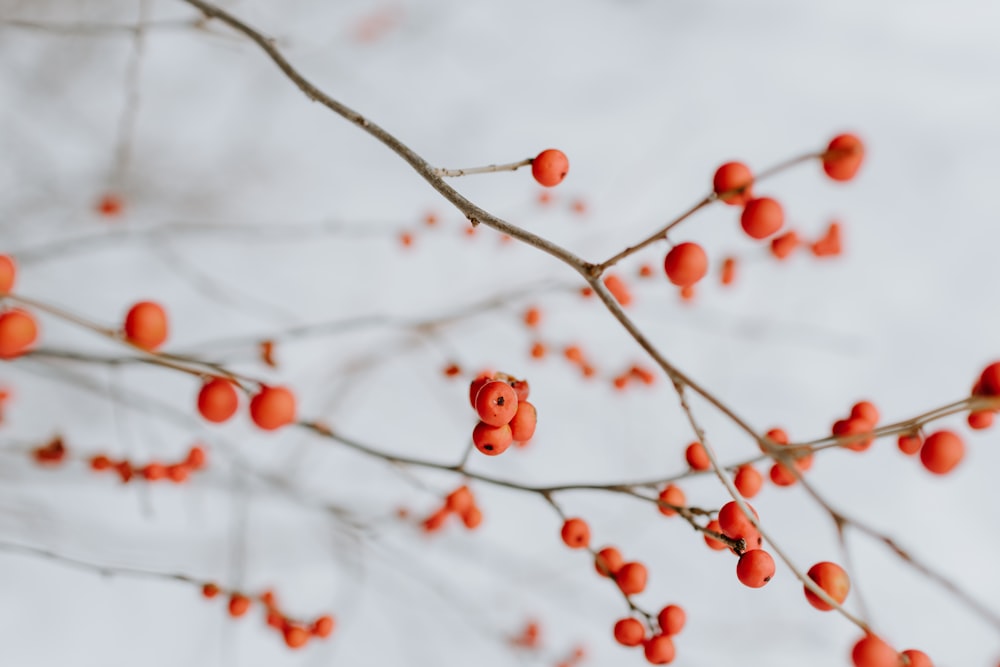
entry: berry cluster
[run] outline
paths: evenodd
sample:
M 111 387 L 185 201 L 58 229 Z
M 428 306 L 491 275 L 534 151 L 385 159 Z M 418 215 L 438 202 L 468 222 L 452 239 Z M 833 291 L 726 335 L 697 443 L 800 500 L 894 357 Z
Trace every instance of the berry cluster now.
M 447 495 L 442 506 L 423 521 L 422 526 L 424 531 L 429 533 L 438 531 L 443 527 L 448 517 L 453 514 L 459 517 L 466 528 L 473 531 L 482 523 L 483 515 L 476 503 L 474 495 L 467 485 L 462 485 Z
M 250 416 L 255 425 L 264 430 L 274 430 L 295 422 L 297 410 L 295 394 L 287 387 L 261 385 L 257 393 L 251 399 L 249 407 Z M 204 419 L 213 423 L 222 423 L 234 416 L 240 406 L 236 383 L 228 378 L 212 376 L 204 381 L 197 397 L 197 409 Z
M 278 606 L 275 594 L 271 591 L 266 591 L 255 598 L 238 591 L 227 591 L 215 583 L 205 583 L 202 587 L 202 595 L 210 600 L 224 593 L 228 596 L 228 613 L 234 618 L 242 617 L 251 609 L 254 599 L 263 605 L 266 616 L 266 624 L 281 633 L 288 648 L 296 649 L 304 647 L 312 637 L 327 638 L 333 633 L 335 622 L 331 615 L 323 615 L 310 622 L 295 621 L 282 613 Z
M 13 359 L 29 351 L 36 341 L 38 336 L 38 326 L 34 316 L 27 310 L 20 308 L 12 308 L 0 312 L 0 359 L 7 360 Z M 0 297 L 12 292 L 17 278 L 17 265 L 13 257 L 6 255 L 0 255 Z
M 191 447 L 183 460 L 173 463 L 153 461 L 140 465 L 127 459 L 115 459 L 104 454 L 96 454 L 85 459 L 94 472 L 112 472 L 118 475 L 122 482 L 126 483 L 137 477 L 149 482 L 166 481 L 181 483 L 186 481 L 191 473 L 204 469 L 207 463 L 206 451 L 198 445 Z M 69 449 L 61 437 L 56 437 L 45 444 L 31 450 L 31 456 L 38 464 L 51 466 L 64 463 L 69 455 Z
M 496 456 L 503 453 L 514 442 L 526 443 L 534 434 L 537 418 L 535 407 L 528 400 L 530 388 L 526 380 L 521 380 L 502 374 L 483 372 L 471 381 L 469 398 L 481 421 L 473 429 L 472 437 L 475 447 L 485 455 Z

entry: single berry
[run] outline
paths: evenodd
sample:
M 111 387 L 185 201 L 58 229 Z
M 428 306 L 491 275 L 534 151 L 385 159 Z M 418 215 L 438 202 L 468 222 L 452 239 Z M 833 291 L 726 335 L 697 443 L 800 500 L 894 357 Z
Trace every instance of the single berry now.
M 906 455 L 913 455 L 920 451 L 923 444 L 923 439 L 920 434 L 901 434 L 898 438 L 897 443 L 898 449 Z
M 702 443 L 696 441 L 689 444 L 685 451 L 685 458 L 688 464 L 693 470 L 702 471 L 706 471 L 711 469 L 711 462 Z
M 855 667 L 899 667 L 901 663 L 899 654 L 886 642 L 874 635 L 868 634 L 855 644 L 851 652 L 852 661 Z
M 495 427 L 499 427 L 510 423 L 518 408 L 518 399 L 515 391 L 507 382 L 495 380 L 484 384 L 477 394 L 475 408 L 482 422 Z
M 512 431 L 509 425 L 505 424 L 498 427 L 491 426 L 483 422 L 479 422 L 473 429 L 472 437 L 474 444 L 479 451 L 488 456 L 494 456 L 504 453 L 513 441 Z
M 590 538 L 590 530 L 588 524 L 582 518 L 570 518 L 565 521 L 561 530 L 561 536 L 564 543 L 571 548 L 585 548 L 589 546 Z
M 769 553 L 761 549 L 754 549 L 743 553 L 740 557 L 737 566 L 737 576 L 740 582 L 751 588 L 759 588 L 764 586 L 773 578 L 775 571 L 775 563 Z
M 481 388 L 489 382 L 493 381 L 493 377 L 494 373 L 491 371 L 483 371 L 472 380 L 470 387 L 469 397 L 471 406 L 475 409 L 476 407 L 476 398 Z
M 520 442 L 526 442 L 532 438 L 534 434 L 537 422 L 537 413 L 535 407 L 530 402 L 524 401 L 520 401 L 518 405 L 517 409 L 509 424 L 512 434 L 513 440 Z
M 913 649 L 907 649 L 900 654 L 909 660 L 908 667 L 934 667 L 933 663 L 927 654 L 919 650 Z
M 288 388 L 279 386 L 275 387 L 262 385 L 258 393 L 250 401 L 250 414 L 253 422 L 260 428 L 266 430 L 275 430 L 294 422 L 296 417 L 296 397 Z
M 645 589 L 648 577 L 648 573 L 646 568 L 642 563 L 636 562 L 629 562 L 623 564 L 615 575 L 615 580 L 622 592 L 628 595 L 633 595 L 641 593 Z
M 659 500 L 663 503 L 679 507 L 686 507 L 686 497 L 682 490 L 674 484 L 670 484 L 662 490 L 659 495 Z M 661 513 L 666 516 L 673 516 L 677 514 L 676 510 L 659 503 L 658 508 Z
M 17 266 L 15 260 L 10 255 L 0 255 L 0 294 L 8 293 L 12 291 L 16 281 L 17 273 Z
M 741 226 L 746 234 L 755 239 L 764 239 L 780 230 L 784 222 L 784 215 L 782 207 L 775 199 L 765 197 L 750 200 L 745 206 L 741 216 Z
M 637 619 L 629 617 L 618 620 L 614 627 L 614 636 L 617 642 L 623 646 L 632 647 L 642 644 L 645 638 L 645 630 L 642 623 Z
M 943 475 L 952 471 L 960 462 L 964 456 L 964 444 L 961 438 L 952 431 L 942 430 L 928 436 L 920 450 L 920 456 L 921 462 L 926 469 L 934 474 Z
M 315 620 L 311 628 L 311 633 L 317 637 L 326 638 L 331 634 L 334 628 L 334 619 L 328 615 L 324 615 Z
M 239 399 L 234 383 L 226 378 L 214 377 L 205 382 L 200 389 L 197 399 L 198 409 L 203 418 L 214 423 L 226 422 L 237 412 Z
M 651 664 L 657 665 L 662 664 L 667 664 L 673 661 L 675 657 L 675 648 L 673 642 L 669 636 L 661 634 L 653 636 L 644 642 L 644 654 L 647 661 Z
M 752 498 L 758 494 L 763 484 L 763 477 L 751 464 L 744 464 L 738 468 L 734 477 L 734 484 L 742 496 L 746 498 Z
M 822 158 L 823 169 L 830 178 L 837 181 L 848 181 L 854 178 L 864 159 L 865 152 L 863 143 L 858 137 L 852 134 L 843 134 L 835 137 L 831 140 Z
M 686 622 L 686 614 L 683 608 L 677 605 L 672 604 L 663 608 L 658 615 L 658 621 L 663 634 L 670 636 L 680 633 Z
M 667 276 L 671 283 L 682 287 L 694 285 L 706 275 L 708 268 L 708 260 L 705 252 L 700 245 L 690 242 L 686 242 L 674 246 L 667 254 L 664 261 L 664 268 Z
M 286 645 L 290 648 L 295 649 L 303 647 L 308 641 L 310 634 L 308 630 L 297 625 L 290 624 L 286 624 L 283 630 L 283 634 Z
M 704 540 L 707 545 L 714 550 L 720 551 L 728 548 L 727 544 L 707 534 L 704 536 Z M 706 530 L 721 534 L 723 534 L 718 520 L 713 519 L 705 526 Z
M 812 566 L 806 575 L 840 605 L 846 600 L 850 587 L 850 580 L 846 572 L 837 564 L 830 562 L 821 562 Z M 804 586 L 803 588 L 806 599 L 814 607 L 822 611 L 828 611 L 834 608 Z
M 248 611 L 251 603 L 251 600 L 247 597 L 238 593 L 234 593 L 230 598 L 228 608 L 230 614 L 233 618 L 243 616 Z
M 552 187 L 561 183 L 569 171 L 569 162 L 565 154 L 556 149 L 547 149 L 538 154 L 531 162 L 532 174 L 536 181 L 543 186 Z
M 38 327 L 34 317 L 27 311 L 19 309 L 13 309 L 0 313 L 0 359 L 13 359 L 28 351 L 38 338 Z
M 617 548 L 608 546 L 601 549 L 595 556 L 595 569 L 600 575 L 613 577 L 621 568 L 624 563 L 623 557 Z
M 134 304 L 127 312 L 124 323 L 124 333 L 126 340 L 145 350 L 152 351 L 159 347 L 168 339 L 168 323 L 165 310 L 158 303 L 147 301 Z
M 744 205 L 752 198 L 751 185 L 753 181 L 753 175 L 751 171 L 745 164 L 738 162 L 728 162 L 719 167 L 713 176 L 713 191 L 721 200 L 730 205 Z

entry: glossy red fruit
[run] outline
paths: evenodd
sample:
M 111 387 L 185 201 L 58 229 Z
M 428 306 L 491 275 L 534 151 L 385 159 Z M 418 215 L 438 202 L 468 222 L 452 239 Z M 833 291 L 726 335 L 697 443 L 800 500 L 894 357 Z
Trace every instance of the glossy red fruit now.
M 752 197 L 751 185 L 753 181 L 753 175 L 749 167 L 740 162 L 729 162 L 720 166 L 715 173 L 713 179 L 713 192 L 720 197 L 722 201 L 730 205 L 745 205 Z M 739 188 L 744 188 L 739 192 L 731 192 Z
M 690 242 L 685 242 L 674 246 L 665 257 L 664 264 L 665 273 L 672 284 L 682 287 L 693 286 L 706 275 L 708 268 L 708 257 L 700 245 Z
M 745 233 L 752 238 L 760 240 L 772 235 L 782 228 L 784 221 L 784 213 L 780 203 L 771 198 L 763 197 L 750 200 L 745 206 L 741 216 L 741 225 Z
M 537 155 L 531 162 L 532 175 L 539 184 L 546 187 L 552 187 L 561 183 L 567 174 L 569 169 L 568 159 L 564 153 L 556 149 L 546 149 Z
M 239 400 L 236 388 L 233 382 L 224 378 L 216 377 L 208 380 L 202 385 L 197 398 L 198 409 L 203 418 L 210 422 L 217 423 L 225 422 L 235 414 L 238 408 Z

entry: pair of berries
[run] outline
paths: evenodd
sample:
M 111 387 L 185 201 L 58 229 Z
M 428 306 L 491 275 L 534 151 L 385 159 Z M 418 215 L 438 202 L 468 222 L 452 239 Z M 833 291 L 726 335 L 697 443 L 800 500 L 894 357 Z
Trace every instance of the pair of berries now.
M 479 451 L 488 456 L 496 456 L 506 451 L 513 442 L 526 442 L 533 436 L 537 420 L 536 409 L 527 400 L 530 390 L 527 381 L 515 379 L 505 375 L 483 372 L 470 383 L 470 402 L 480 418 L 472 433 L 473 443 Z
M 262 385 L 257 393 L 252 397 L 249 408 L 251 418 L 258 427 L 265 430 L 274 430 L 294 422 L 296 418 L 296 398 L 294 393 L 286 387 Z M 197 402 L 199 412 L 207 420 L 214 423 L 225 422 L 235 414 L 238 408 L 239 400 L 236 383 L 226 378 L 220 377 L 210 377 L 204 383 L 199 391 Z

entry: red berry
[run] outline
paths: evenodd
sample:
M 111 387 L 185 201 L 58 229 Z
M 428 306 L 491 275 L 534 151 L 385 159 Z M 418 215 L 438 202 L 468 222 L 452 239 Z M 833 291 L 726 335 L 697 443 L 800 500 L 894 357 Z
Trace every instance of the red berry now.
M 644 643 L 644 653 L 647 660 L 650 664 L 667 664 L 673 661 L 675 657 L 675 648 L 673 642 L 669 636 L 665 635 L 657 635 L 647 639 Z
M 216 597 L 220 593 L 220 589 L 216 584 L 212 583 L 205 583 L 202 588 L 202 594 L 205 598 L 210 599 Z
M 967 418 L 967 422 L 970 427 L 975 430 L 982 430 L 990 428 L 993 425 L 995 417 L 995 413 L 990 410 L 978 410 L 970 412 Z
M 972 393 L 990 396 L 995 396 L 1000 395 L 1000 362 L 993 362 L 982 371 L 978 385 L 980 390 Z
M 235 617 L 239 617 L 245 614 L 249 609 L 251 603 L 250 599 L 243 595 L 235 592 L 230 598 L 228 609 L 231 616 Z
M 898 437 L 897 445 L 899 450 L 905 454 L 910 455 L 916 454 L 922 446 L 923 442 L 923 438 L 918 434 L 903 434 Z
M 126 339 L 133 344 L 145 350 L 152 351 L 161 346 L 166 340 L 168 336 L 168 323 L 166 313 L 158 303 L 147 301 L 134 304 L 127 313 L 124 324 L 124 334 Z
M 879 422 L 880 418 L 880 414 L 876 406 L 871 401 L 862 401 L 855 404 L 852 408 L 850 415 L 851 418 L 861 418 L 867 421 L 873 426 Z
M 543 186 L 552 187 L 559 184 L 567 175 L 569 168 L 568 159 L 565 154 L 556 149 L 547 149 L 538 154 L 531 162 L 532 173 L 536 181 Z
M 266 430 L 275 430 L 294 422 L 296 417 L 296 399 L 294 394 L 285 387 L 261 386 L 259 391 L 250 401 L 250 414 L 253 421 L 259 428 Z
M 600 575 L 613 577 L 621 568 L 624 562 L 620 551 L 614 547 L 609 546 L 601 549 L 595 556 L 595 569 Z
M 934 667 L 933 663 L 927 654 L 919 650 L 913 649 L 907 649 L 900 654 L 909 660 L 908 667 Z
M 481 421 L 491 426 L 498 427 L 509 424 L 518 409 L 518 399 L 515 391 L 507 382 L 495 380 L 485 383 L 477 394 L 475 407 Z
M 943 475 L 953 470 L 960 462 L 964 456 L 964 444 L 961 438 L 953 432 L 946 430 L 942 430 L 929 435 L 926 439 L 920 451 L 921 462 L 926 469 L 934 474 Z
M 509 424 L 513 440 L 520 442 L 525 442 L 531 439 L 534 434 L 537 422 L 537 415 L 535 407 L 530 403 L 526 401 L 518 402 L 517 409 Z
M 714 550 L 720 551 L 728 548 L 728 546 L 723 542 L 715 538 L 705 534 L 704 540 L 708 546 Z M 713 519 L 706 525 L 706 529 L 718 533 L 722 534 L 721 526 L 719 524 L 718 520 Z
M 35 319 L 29 312 L 19 309 L 12 309 L 0 314 L 0 359 L 13 359 L 28 351 L 37 339 L 38 329 Z
M 719 167 L 713 176 L 713 190 L 716 195 L 720 196 L 721 200 L 730 205 L 744 205 L 752 198 L 751 185 L 753 181 L 753 175 L 751 171 L 745 164 L 738 162 L 728 162 Z M 742 191 L 732 192 L 742 187 Z M 731 194 L 723 194 L 728 192 Z
M 12 291 L 16 281 L 17 267 L 15 260 L 10 255 L 0 255 L 0 294 L 8 293 Z
M 469 392 L 470 404 L 474 410 L 476 407 L 476 398 L 480 389 L 489 382 L 493 381 L 493 372 L 489 371 L 482 371 L 470 384 L 470 394 Z
M 888 644 L 878 637 L 868 634 L 856 643 L 852 650 L 851 657 L 855 667 L 899 667 L 901 663 L 899 654 Z
M 775 563 L 769 553 L 761 549 L 754 549 L 743 553 L 740 557 L 737 566 L 737 576 L 740 582 L 751 588 L 759 588 L 764 586 L 773 578 L 775 571 Z
M 843 134 L 835 137 L 831 140 L 822 158 L 823 169 L 830 178 L 837 181 L 849 181 L 856 175 L 863 161 L 865 152 L 863 144 L 859 138 L 852 134 Z
M 686 507 L 686 497 L 682 490 L 674 484 L 670 484 L 662 490 L 659 495 L 659 500 L 665 503 L 679 507 Z M 661 504 L 657 506 L 661 514 L 667 516 L 677 515 L 677 511 Z
M 561 530 L 561 537 L 565 544 L 571 548 L 585 548 L 589 546 L 590 536 L 590 530 L 588 524 L 582 518 L 570 518 L 565 521 Z
M 214 423 L 220 423 L 228 420 L 235 414 L 238 408 L 238 395 L 234 383 L 226 378 L 214 377 L 205 382 L 198 393 L 197 404 L 200 414 L 207 420 Z
M 296 625 L 286 624 L 283 630 L 284 639 L 287 646 L 294 649 L 300 648 L 306 644 L 310 635 L 306 629 Z
M 622 566 L 615 575 L 615 580 L 622 592 L 628 595 L 640 594 L 645 588 L 647 582 L 648 574 L 646 567 L 642 563 L 636 562 L 629 562 L 622 565 Z
M 699 442 L 691 442 L 685 450 L 685 458 L 688 464 L 693 470 L 704 471 L 710 470 L 712 466 L 711 462 L 703 445 Z
M 633 647 L 642 644 L 645 637 L 645 630 L 641 622 L 634 618 L 629 617 L 618 620 L 614 627 L 614 636 L 617 642 L 624 646 Z
M 708 268 L 708 260 L 706 254 L 700 245 L 690 242 L 685 242 L 673 247 L 666 256 L 664 262 L 664 268 L 667 276 L 671 283 L 682 287 L 694 285 L 706 275 Z
M 784 216 L 782 207 L 775 199 L 765 197 L 750 200 L 745 206 L 741 218 L 741 225 L 745 233 L 755 239 L 763 239 L 777 232 L 783 226 Z
M 840 605 L 846 600 L 850 587 L 850 580 L 846 572 L 837 564 L 830 562 L 821 562 L 812 566 L 806 575 Z M 803 585 L 804 594 L 807 600 L 813 607 L 822 611 L 828 611 L 834 608 Z
M 658 621 L 663 634 L 671 636 L 680 633 L 686 622 L 686 614 L 683 608 L 677 605 L 672 604 L 663 608 L 658 615 Z
M 479 422 L 473 429 L 472 437 L 474 444 L 479 451 L 489 456 L 495 456 L 501 454 L 508 449 L 513 440 L 512 432 L 510 426 L 506 424 L 498 427 L 491 426 L 483 422 Z
M 745 464 L 738 468 L 733 481 L 740 494 L 746 498 L 753 498 L 760 490 L 763 484 L 763 479 L 761 474 L 750 464 Z
M 318 637 L 324 638 L 329 636 L 332 632 L 334 628 L 334 619 L 328 615 L 324 615 L 315 620 L 311 628 L 312 634 Z
M 106 217 L 116 217 L 122 213 L 124 206 L 122 198 L 114 194 L 109 193 L 102 196 L 97 203 L 95 207 L 98 213 Z
M 771 242 L 770 250 L 772 255 L 779 260 L 784 260 L 794 252 L 801 244 L 801 240 L 796 231 L 792 230 L 773 238 Z

